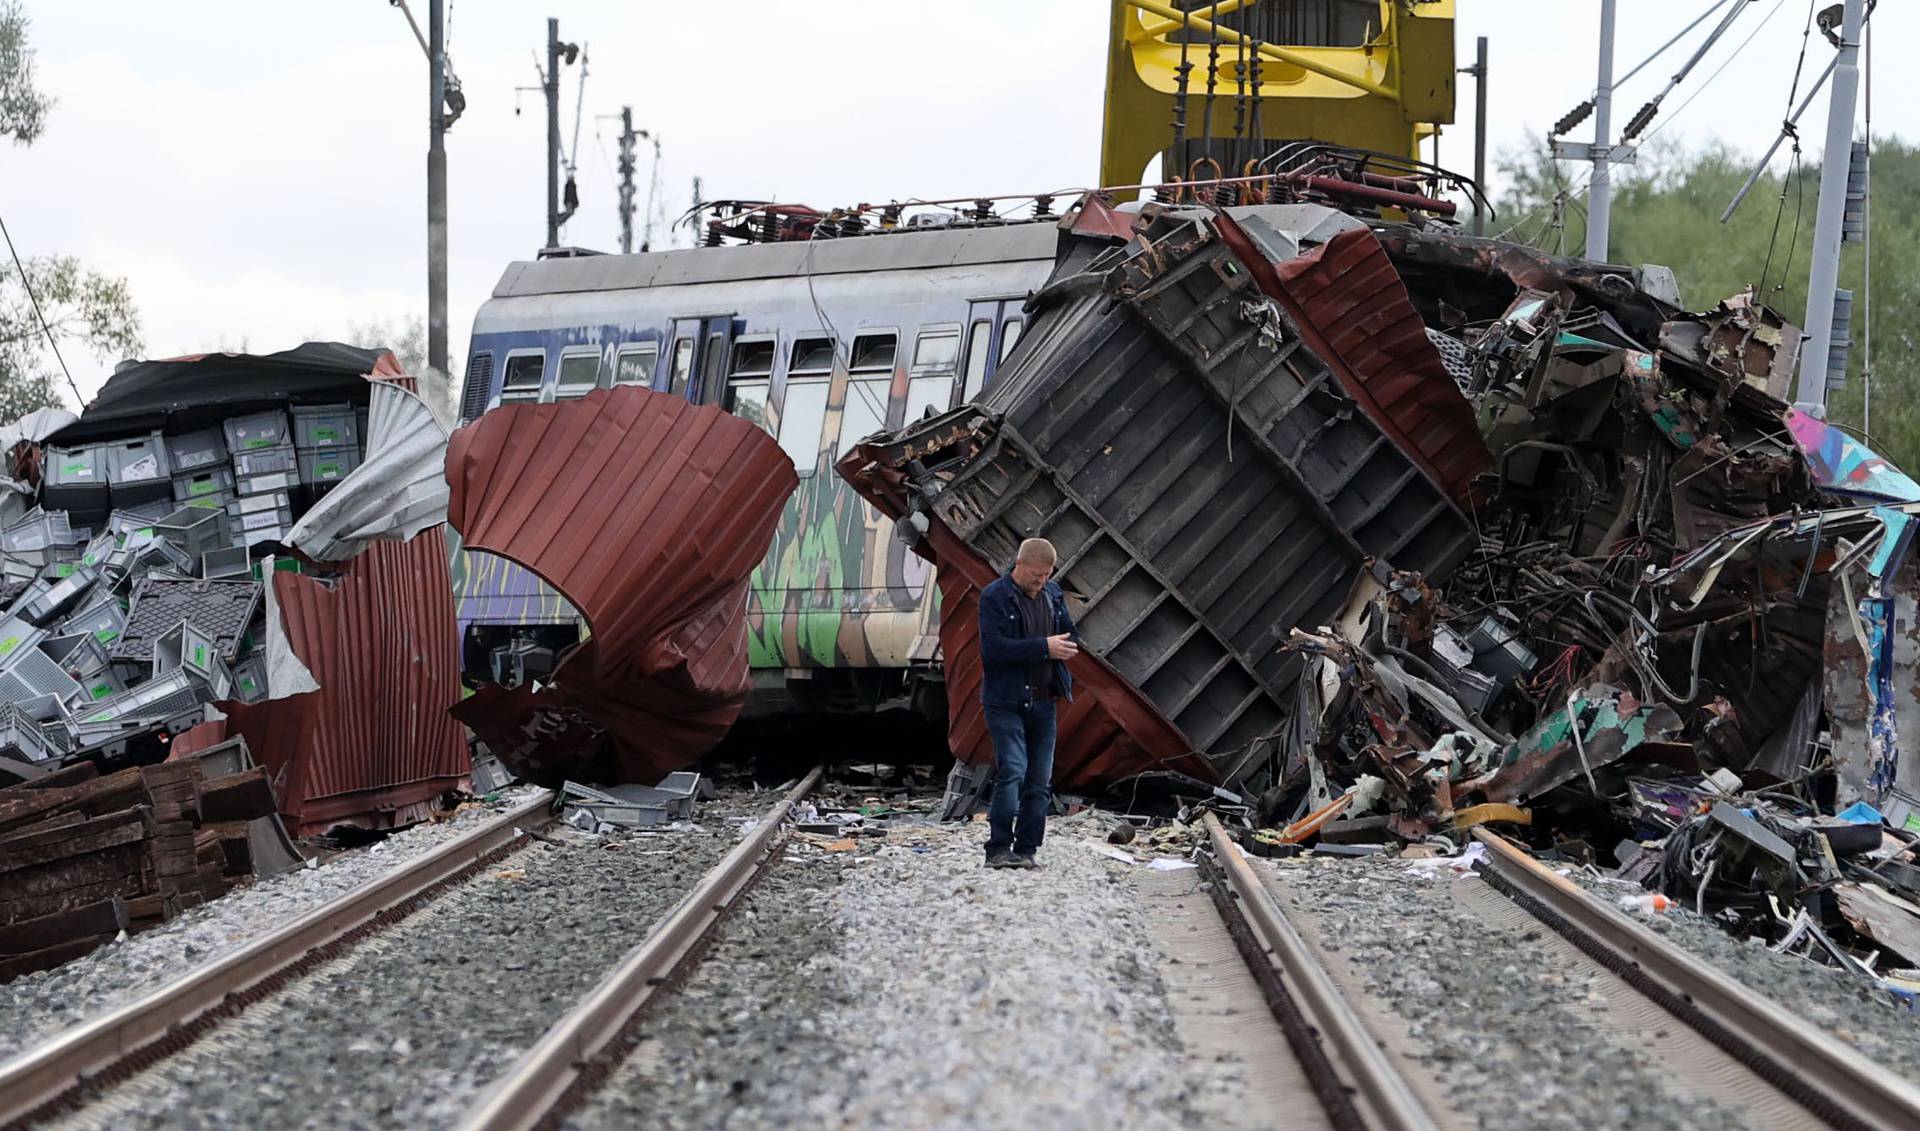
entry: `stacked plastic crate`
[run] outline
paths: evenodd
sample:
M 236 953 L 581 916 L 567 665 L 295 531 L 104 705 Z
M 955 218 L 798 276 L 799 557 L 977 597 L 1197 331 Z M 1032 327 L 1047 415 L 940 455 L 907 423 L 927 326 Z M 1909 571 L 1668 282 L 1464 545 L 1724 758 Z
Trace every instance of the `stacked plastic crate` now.
M 306 488 L 309 503 L 330 489 L 354 470 L 360 462 L 359 437 L 361 430 L 354 405 L 341 403 L 315 406 L 295 406 L 292 411 L 300 483 Z
M 250 547 L 260 542 L 283 540 L 293 524 L 292 493 L 300 482 L 298 458 L 288 414 L 274 410 L 229 418 L 224 425 L 227 444 L 231 453 L 235 498 L 226 506 L 233 525 L 232 540 L 238 545 Z

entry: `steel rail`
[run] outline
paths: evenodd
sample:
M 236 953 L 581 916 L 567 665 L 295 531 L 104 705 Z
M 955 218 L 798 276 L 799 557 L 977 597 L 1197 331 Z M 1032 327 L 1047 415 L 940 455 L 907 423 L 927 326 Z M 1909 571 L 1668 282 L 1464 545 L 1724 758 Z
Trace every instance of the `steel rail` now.
M 824 769 L 817 766 L 763 816 L 755 827 L 702 880 L 595 988 L 547 1031 L 510 1071 L 488 1089 L 462 1123 L 463 1131 L 525 1131 L 552 1120 L 605 1079 L 624 1055 L 623 1039 L 661 988 L 689 973 L 717 926 L 762 873 L 784 840 L 784 820 L 792 806 L 817 786 Z
M 1212 813 L 1202 817 L 1213 847 L 1214 899 L 1267 997 L 1268 1001 L 1335 1125 L 1382 1131 L 1432 1131 L 1433 1122 L 1313 954 L 1309 946 L 1288 921 L 1264 883 Z
M 1844 1128 L 1910 1131 L 1920 1125 L 1920 1090 L 1890 1071 L 1846 1050 L 1823 1032 L 1597 900 L 1505 838 L 1482 828 L 1473 833 L 1488 850 L 1481 874 L 1500 891 L 1737 1060 L 1828 1123 Z
M 269 933 L 215 959 L 138 1000 L 64 1032 L 0 1066 L 0 1127 L 19 1127 L 81 1102 L 81 1094 L 124 1079 L 191 1045 L 209 1029 L 374 932 L 399 921 L 417 905 L 465 879 L 495 859 L 532 841 L 523 831 L 548 821 L 553 794 L 544 790 L 536 797 L 360 886 Z

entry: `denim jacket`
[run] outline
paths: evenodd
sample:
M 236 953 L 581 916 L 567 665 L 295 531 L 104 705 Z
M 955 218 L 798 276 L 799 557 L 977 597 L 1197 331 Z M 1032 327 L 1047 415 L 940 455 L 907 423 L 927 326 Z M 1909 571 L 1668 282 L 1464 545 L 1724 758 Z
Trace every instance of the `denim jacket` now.
M 1033 702 L 1033 692 L 1028 675 L 1028 664 L 1047 658 L 1046 640 L 1022 635 L 1021 616 L 1016 601 L 1019 591 L 1009 575 L 1003 575 L 982 590 L 979 605 L 979 637 L 982 666 L 981 701 L 984 706 L 1019 708 Z M 1042 590 L 1052 609 L 1054 634 L 1074 634 L 1074 625 L 1066 607 L 1061 587 L 1050 579 Z M 1071 700 L 1072 679 L 1064 662 L 1052 660 L 1055 697 Z

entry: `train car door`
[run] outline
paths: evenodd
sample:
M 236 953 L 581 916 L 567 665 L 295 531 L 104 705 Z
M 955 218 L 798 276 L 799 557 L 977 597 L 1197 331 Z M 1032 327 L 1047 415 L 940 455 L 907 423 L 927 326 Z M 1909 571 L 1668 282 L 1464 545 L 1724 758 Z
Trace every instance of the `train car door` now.
M 1023 298 L 974 300 L 970 305 L 964 352 L 962 401 L 971 401 L 991 385 L 1000 364 L 1010 355 L 1024 328 Z
M 669 348 L 669 383 L 667 391 L 696 403 L 719 403 L 724 391 L 726 359 L 729 352 L 734 316 L 729 313 L 674 318 L 672 338 Z

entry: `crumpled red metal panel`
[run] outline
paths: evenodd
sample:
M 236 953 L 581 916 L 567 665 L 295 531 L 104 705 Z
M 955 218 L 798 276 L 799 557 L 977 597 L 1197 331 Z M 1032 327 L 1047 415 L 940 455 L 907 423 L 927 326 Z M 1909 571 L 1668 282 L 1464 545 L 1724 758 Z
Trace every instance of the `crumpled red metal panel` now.
M 589 621 L 591 637 L 567 655 L 543 689 L 484 687 L 453 710 L 516 773 L 544 785 L 566 780 L 652 783 L 712 749 L 739 715 L 749 684 L 746 612 L 749 575 L 766 553 L 783 506 L 798 482 L 790 459 L 762 428 L 717 408 L 634 387 L 621 387 L 559 404 L 505 406 L 454 432 L 448 453 L 449 518 L 468 548 L 500 555 L 531 569 L 561 592 Z
M 445 540 L 437 528 L 404 543 L 377 543 L 340 566 L 343 577 L 331 588 L 310 577 L 282 571 L 273 574 L 274 595 L 294 653 L 310 671 L 320 690 L 251 704 L 233 701 L 218 704 L 229 718 L 195 727 L 176 738 L 175 755 L 202 749 L 235 734 L 244 736 L 254 757 L 274 778 L 282 812 L 294 836 L 316 833 L 341 823 L 385 827 L 411 820 L 421 806 L 464 782 L 471 769 L 461 728 L 445 711 L 460 698 L 457 628 Z
M 1218 780 L 1212 767 L 1136 688 L 1091 653 L 1084 651 L 1067 663 L 1074 682 L 1074 700 L 1059 704 L 1053 784 L 1065 792 L 1105 787 L 1150 770 L 1174 770 L 1212 784 Z M 928 515 L 929 529 L 919 550 L 934 562 L 941 595 L 940 635 L 949 713 L 948 746 L 955 759 L 972 766 L 990 763 L 994 752 L 980 701 L 981 666 L 978 645 L 978 594 L 998 576 L 994 568 L 957 537 L 938 519 Z M 907 513 L 904 476 L 874 459 L 879 450 L 860 446 L 843 458 L 835 470 L 883 513 L 898 521 Z
M 1493 464 L 1471 406 L 1447 371 L 1393 262 L 1370 230 L 1349 230 L 1298 257 L 1273 265 L 1231 217 L 1222 212 L 1213 217 L 1225 241 L 1252 270 L 1263 290 L 1285 306 L 1310 347 L 1327 361 L 1342 379 L 1343 388 L 1390 439 L 1457 503 L 1466 498 L 1472 479 Z

